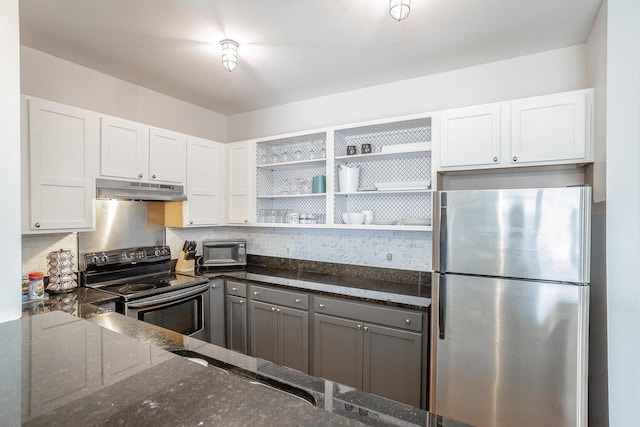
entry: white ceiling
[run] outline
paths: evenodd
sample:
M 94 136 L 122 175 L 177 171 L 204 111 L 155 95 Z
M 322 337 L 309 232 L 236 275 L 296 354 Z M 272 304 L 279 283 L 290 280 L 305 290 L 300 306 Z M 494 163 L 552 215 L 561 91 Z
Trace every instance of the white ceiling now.
M 136 84 L 228 115 L 345 91 L 578 44 L 585 42 L 602 0 L 412 0 L 410 17 L 398 23 L 388 15 L 389 0 L 56 0 L 20 0 L 21 40 L 22 44 Z M 221 67 L 219 40 L 230 38 L 240 42 L 238 68 L 230 74 Z

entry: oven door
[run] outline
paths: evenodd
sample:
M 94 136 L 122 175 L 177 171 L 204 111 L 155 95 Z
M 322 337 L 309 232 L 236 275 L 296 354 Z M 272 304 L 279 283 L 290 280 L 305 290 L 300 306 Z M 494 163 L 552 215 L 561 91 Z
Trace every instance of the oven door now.
M 161 294 L 150 297 L 132 301 L 126 303 L 125 312 L 127 316 L 171 330 L 192 337 L 209 342 L 210 303 L 209 290 L 211 285 L 207 284 Z

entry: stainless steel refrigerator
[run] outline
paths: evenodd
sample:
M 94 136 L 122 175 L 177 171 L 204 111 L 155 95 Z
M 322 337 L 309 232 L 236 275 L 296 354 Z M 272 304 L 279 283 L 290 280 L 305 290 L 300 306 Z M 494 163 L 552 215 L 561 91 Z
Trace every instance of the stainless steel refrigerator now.
M 587 379 L 591 188 L 587 187 L 565 187 L 508 190 L 446 191 L 438 193 L 439 216 L 433 237 L 438 243 L 434 252 L 433 314 L 431 346 L 431 412 L 477 426 L 505 427 L 524 426 L 587 426 Z

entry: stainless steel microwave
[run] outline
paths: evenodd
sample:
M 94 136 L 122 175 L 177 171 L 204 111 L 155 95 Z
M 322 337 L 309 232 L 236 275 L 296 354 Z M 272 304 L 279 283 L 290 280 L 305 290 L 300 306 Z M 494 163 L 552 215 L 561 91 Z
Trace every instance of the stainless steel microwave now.
M 203 253 L 201 261 L 203 266 L 245 266 L 247 262 L 246 245 L 246 241 L 236 240 L 205 240 L 202 244 Z

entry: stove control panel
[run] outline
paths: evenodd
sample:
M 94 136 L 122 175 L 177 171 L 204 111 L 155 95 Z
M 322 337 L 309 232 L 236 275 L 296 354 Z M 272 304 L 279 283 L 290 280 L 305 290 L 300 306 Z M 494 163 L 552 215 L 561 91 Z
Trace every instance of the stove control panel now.
M 170 248 L 167 246 L 153 246 L 149 247 L 142 247 L 105 251 L 101 252 L 87 253 L 83 255 L 84 264 L 89 269 L 97 267 L 102 267 L 118 265 L 131 265 L 141 263 L 149 263 L 170 260 L 171 256 Z

